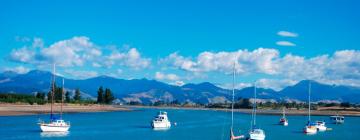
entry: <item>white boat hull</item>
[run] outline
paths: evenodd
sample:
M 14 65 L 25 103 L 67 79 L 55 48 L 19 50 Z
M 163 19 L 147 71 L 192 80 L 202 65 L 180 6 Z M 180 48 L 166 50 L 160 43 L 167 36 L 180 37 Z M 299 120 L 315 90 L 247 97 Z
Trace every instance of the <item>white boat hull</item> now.
M 252 140 L 264 140 L 265 138 L 265 136 L 264 135 L 252 134 L 251 136 L 251 133 L 249 139 Z
M 310 127 L 306 126 L 304 129 L 304 133 L 309 134 L 313 134 L 317 133 L 317 129 L 315 128 Z M 314 125 L 313 127 L 315 127 Z
M 53 126 L 45 125 L 41 125 L 40 127 L 42 132 L 67 132 L 69 130 L 70 126 Z
M 284 126 L 288 126 L 288 120 L 280 120 L 279 124 Z
M 317 126 L 317 130 L 320 131 L 326 131 L 327 129 L 327 127 L 325 126 Z
M 284 126 L 288 126 L 288 122 L 286 122 L 288 121 L 284 122 L 279 123 Z
M 264 140 L 265 139 L 265 135 L 262 130 L 260 131 L 263 133 L 258 133 L 250 132 L 249 135 L 248 139 L 251 140 Z
M 152 125 L 153 128 L 170 128 L 171 127 L 171 123 L 169 122 L 153 122 Z

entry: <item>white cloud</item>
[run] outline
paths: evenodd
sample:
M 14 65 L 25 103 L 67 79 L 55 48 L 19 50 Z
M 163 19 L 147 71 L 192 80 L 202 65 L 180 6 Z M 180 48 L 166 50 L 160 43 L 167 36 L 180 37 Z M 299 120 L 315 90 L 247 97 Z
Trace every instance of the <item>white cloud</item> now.
M 3 70 L 8 71 L 12 71 L 19 74 L 24 74 L 28 72 L 29 72 L 30 69 L 23 66 L 17 66 L 19 67 L 10 68 L 6 68 Z
M 298 37 L 298 34 L 293 32 L 285 31 L 280 31 L 276 34 L 283 37 Z
M 96 62 L 95 61 L 94 63 L 93 61 L 92 66 L 98 68 L 102 66 L 98 63 Z
M 25 47 L 21 48 L 12 50 L 11 55 L 10 53 L 9 59 L 12 61 L 24 63 L 29 63 L 33 60 L 35 56 L 35 52 L 28 47 Z
M 203 52 L 198 55 L 195 61 L 190 58 L 188 58 L 181 56 L 176 53 L 173 53 L 158 62 L 162 64 L 167 64 L 172 66 L 186 71 L 197 72 L 202 72 L 219 71 L 227 73 L 231 73 L 233 69 L 234 63 L 236 64 L 236 69 L 238 73 L 259 72 L 270 74 L 275 74 L 276 65 L 273 63 L 273 59 L 277 58 L 279 54 L 278 50 L 272 49 L 268 49 L 260 48 L 251 52 L 247 50 L 240 50 L 233 52 L 219 52 L 215 53 L 211 52 Z
M 169 83 L 169 84 L 177 86 L 181 86 L 185 85 L 185 82 L 180 80 L 178 81 L 177 81 Z
M 36 48 L 39 47 L 40 48 L 44 47 L 44 42 L 42 38 L 34 38 L 33 40 L 32 47 Z
M 105 65 L 108 67 L 110 67 L 114 65 L 126 66 L 135 69 L 140 69 L 149 67 L 151 63 L 151 59 L 147 58 L 142 58 L 140 53 L 136 48 L 132 48 L 128 50 L 130 51 L 124 52 L 120 52 L 119 50 L 115 50 L 105 59 L 107 60 Z
M 94 77 L 98 76 L 98 73 L 95 71 L 90 71 L 74 70 L 68 69 L 64 71 L 67 74 L 72 75 L 70 76 L 80 79 L 85 79 Z
M 243 82 L 239 83 L 235 83 L 235 89 L 243 89 L 244 88 L 254 86 L 250 83 L 246 83 Z M 233 88 L 233 84 L 232 83 L 228 83 L 221 85 L 216 85 L 222 88 L 228 89 L 232 89 Z
M 81 36 L 79 37 L 74 37 L 70 39 L 57 42 L 53 44 L 48 47 L 43 47 L 44 44 L 41 38 L 34 38 L 34 40 L 31 47 L 25 46 L 19 49 L 13 49 L 10 55 L 10 60 L 17 62 L 32 64 L 37 66 L 42 65 L 47 65 L 55 63 L 58 66 L 66 67 L 77 66 L 82 66 L 86 61 L 95 59 L 101 55 L 101 51 L 95 47 L 95 45 L 91 42 L 89 38 Z
M 174 81 L 178 81 L 180 78 L 175 74 L 167 74 L 159 72 L 156 72 L 155 75 L 155 79 L 160 80 L 165 80 Z
M 48 47 L 44 47 L 44 41 L 40 38 L 34 38 L 31 46 L 25 46 L 21 48 L 12 50 L 11 54 L 9 56 L 9 60 L 16 62 L 19 62 L 41 67 L 50 65 L 54 63 L 58 66 L 65 67 L 84 66 L 89 65 L 93 67 L 99 68 L 104 66 L 109 68 L 113 66 L 123 66 L 128 67 L 133 69 L 137 69 L 148 68 L 151 63 L 151 59 L 147 58 L 142 58 L 140 52 L 135 48 L 131 48 L 125 52 L 121 52 L 116 49 L 112 50 L 109 55 L 104 55 L 103 51 L 107 49 L 101 50 L 100 47 L 91 42 L 89 38 L 85 36 L 75 36 L 73 38 L 56 42 Z
M 44 60 L 49 62 L 47 63 L 55 63 L 59 66 L 67 67 L 76 66 L 82 66 L 85 62 L 86 60 L 90 60 L 98 57 L 101 55 L 101 51 L 95 47 L 95 46 L 90 40 L 88 37 L 81 36 L 79 37 L 74 37 L 68 40 L 65 40 L 57 42 L 51 45 L 50 47 L 42 49 L 40 53 Z
M 295 46 L 297 45 L 289 41 L 278 41 L 275 43 L 279 46 Z
M 299 82 L 298 81 L 287 79 L 260 79 L 256 81 L 257 87 L 266 88 L 268 88 L 278 91 L 282 90 L 283 88 L 289 86 L 294 85 Z
M 260 79 L 260 85 L 263 87 L 272 88 L 276 90 L 300 80 L 309 79 L 316 80 L 321 82 L 342 85 L 348 85 L 360 87 L 360 51 L 356 50 L 345 50 L 337 51 L 332 55 L 323 55 L 307 58 L 300 56 L 290 54 L 286 54 L 285 56 L 281 57 L 278 50 L 274 49 L 268 49 L 260 48 L 252 51 L 244 50 L 240 50 L 232 52 L 208 52 L 206 51 L 201 53 L 194 59 L 190 57 L 185 57 L 175 53 L 171 54 L 165 58 L 159 60 L 159 64 L 164 64 L 172 67 L 195 73 L 213 72 L 217 72 L 230 74 L 232 71 L 234 61 L 236 64 L 236 70 L 238 74 L 247 75 L 262 74 L 276 76 L 276 79 Z

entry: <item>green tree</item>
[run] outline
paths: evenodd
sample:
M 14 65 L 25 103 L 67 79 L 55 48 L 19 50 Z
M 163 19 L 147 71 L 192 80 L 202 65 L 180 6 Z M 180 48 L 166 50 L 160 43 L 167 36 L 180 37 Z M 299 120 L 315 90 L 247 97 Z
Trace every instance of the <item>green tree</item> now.
M 55 91 L 54 100 L 58 102 L 61 102 L 62 98 L 62 93 L 63 91 L 61 87 L 55 87 Z
M 100 86 L 97 92 L 98 94 L 97 99 L 97 103 L 100 104 L 104 103 L 104 93 L 103 88 L 104 87 Z
M 75 93 L 74 97 L 73 97 L 75 101 L 80 101 L 81 97 L 79 88 L 77 88 L 75 92 Z
M 45 100 L 45 93 L 41 92 L 37 92 L 36 97 L 38 99 Z
M 351 107 L 351 104 L 348 102 L 343 102 L 339 105 L 342 107 L 346 108 Z
M 52 98 L 52 92 L 50 90 L 47 94 L 47 102 L 50 103 Z
M 109 104 L 114 100 L 114 96 L 112 94 L 111 90 L 107 88 L 105 90 L 105 96 L 104 100 L 105 98 L 105 103 L 108 104 Z
M 69 103 L 71 99 L 70 96 L 70 92 L 68 90 L 65 95 L 65 102 L 68 103 Z
M 234 108 L 252 108 L 251 104 L 249 99 L 245 98 L 241 98 L 238 100 L 239 101 L 234 104 Z

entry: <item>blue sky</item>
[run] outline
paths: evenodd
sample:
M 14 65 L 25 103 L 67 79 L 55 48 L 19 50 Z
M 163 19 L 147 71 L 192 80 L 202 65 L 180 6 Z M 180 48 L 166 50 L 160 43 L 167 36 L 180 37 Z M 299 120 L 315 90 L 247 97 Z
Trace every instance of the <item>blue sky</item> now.
M 174 1 L 136 1 L 126 1 L 105 0 L 97 1 L 76 1 L 68 0 L 50 1 L 42 0 L 28 1 L 6 0 L 0 2 L 0 57 L 1 71 L 11 70 L 23 72 L 33 69 L 50 70 L 49 63 L 69 60 L 79 57 L 82 61 L 69 63 L 58 66 L 58 73 L 74 79 L 81 79 L 101 75 L 106 75 L 124 79 L 141 78 L 155 79 L 169 83 L 197 83 L 207 81 L 225 86 L 231 83 L 231 77 L 227 74 L 232 69 L 226 64 L 233 60 L 226 59 L 232 56 L 236 57 L 239 87 L 247 86 L 256 80 L 264 87 L 277 88 L 292 84 L 302 79 L 313 79 L 327 83 L 360 86 L 359 42 L 360 24 L 360 2 L 353 0 L 314 1 L 307 0 L 297 1 L 282 0 L 224 1 L 192 1 L 188 0 Z M 49 56 L 63 47 L 67 47 L 72 54 L 53 56 Z M 76 50 L 80 40 L 92 44 L 83 46 L 81 50 Z M 25 59 L 24 53 L 33 54 Z M 101 54 L 91 54 L 91 49 Z M 94 62 L 103 64 L 94 66 Z M 62 41 L 68 42 L 64 44 L 58 43 Z M 210 63 L 203 59 L 211 59 Z M 105 66 L 104 62 L 112 62 Z

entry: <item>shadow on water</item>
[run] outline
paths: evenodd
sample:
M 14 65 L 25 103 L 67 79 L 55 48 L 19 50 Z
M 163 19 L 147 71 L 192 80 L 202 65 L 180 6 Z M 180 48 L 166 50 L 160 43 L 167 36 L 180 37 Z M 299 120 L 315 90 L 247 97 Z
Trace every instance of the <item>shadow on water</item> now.
M 153 128 L 149 125 L 134 125 L 130 127 L 136 128 L 147 129 L 148 129 L 156 131 L 166 131 L 170 129 L 171 128 Z
M 40 136 L 44 138 L 59 137 L 65 137 L 69 135 L 69 134 L 68 130 L 67 132 L 40 132 Z
M 306 134 L 302 131 L 298 130 L 296 131 L 292 131 L 292 133 L 294 133 L 301 134 L 299 133 L 304 134 Z
M 170 129 L 171 128 L 153 128 L 154 131 L 166 131 Z
M 153 128 L 149 125 L 134 125 L 130 127 L 139 128 L 144 128 L 149 129 Z

